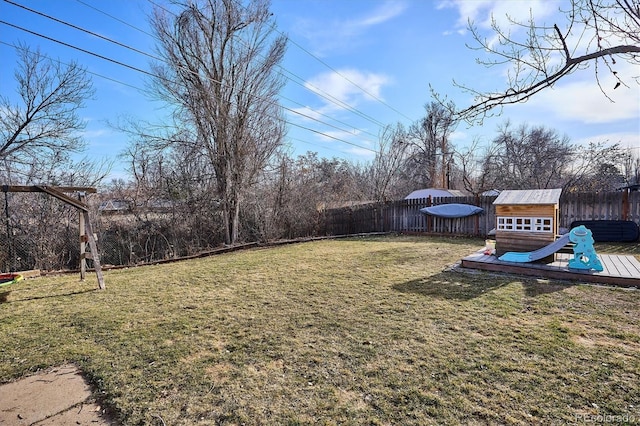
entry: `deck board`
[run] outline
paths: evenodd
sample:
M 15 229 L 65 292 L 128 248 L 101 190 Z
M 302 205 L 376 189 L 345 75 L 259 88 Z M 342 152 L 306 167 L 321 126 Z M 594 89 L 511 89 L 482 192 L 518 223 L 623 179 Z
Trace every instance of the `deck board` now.
M 618 256 L 620 259 L 620 265 L 626 269 L 626 276 L 635 277 L 640 277 L 640 262 L 633 262 L 635 259 L 629 256 Z
M 548 264 L 540 263 L 520 263 L 500 261 L 495 255 L 485 255 L 481 250 L 464 258 L 461 263 L 462 267 L 498 272 L 503 272 L 545 278 L 604 284 L 626 287 L 640 287 L 640 263 L 634 256 L 609 254 L 597 254 L 603 266 L 602 272 L 569 269 L 567 264 L 574 255 L 566 253 L 557 253 L 554 262 Z

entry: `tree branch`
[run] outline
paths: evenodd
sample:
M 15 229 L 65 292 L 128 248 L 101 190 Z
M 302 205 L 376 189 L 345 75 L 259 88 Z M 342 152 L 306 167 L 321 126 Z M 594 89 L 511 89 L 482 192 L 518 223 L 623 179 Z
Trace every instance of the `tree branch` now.
M 497 43 L 490 43 L 470 21 L 469 28 L 479 47 L 471 49 L 486 51 L 492 56 L 488 59 L 476 59 L 478 63 L 491 67 L 510 64 L 511 69 L 507 70 L 507 87 L 502 91 L 483 91 L 453 82 L 456 86 L 475 97 L 472 105 L 456 113 L 456 118 L 464 120 L 471 124 L 482 121 L 495 108 L 498 115 L 505 105 L 523 102 L 573 72 L 584 64 L 596 62 L 596 82 L 606 96 L 598 78 L 598 64 L 603 61 L 617 80 L 617 87 L 624 82 L 611 66 L 616 63 L 613 56 L 619 56 L 630 64 L 640 63 L 640 13 L 635 2 L 624 0 L 571 0 L 572 8 L 564 12 L 566 23 L 566 36 L 560 31 L 562 26 L 554 23 L 553 27 L 536 25 L 532 16 L 527 25 L 509 18 L 509 30 L 514 29 L 513 35 L 492 21 L 492 29 L 497 39 Z M 525 41 L 517 38 L 518 29 L 529 28 Z M 443 99 L 432 90 L 433 96 L 443 105 Z M 576 40 L 569 38 L 569 34 L 581 34 Z M 591 40 L 584 40 L 585 33 Z M 554 55 L 562 55 L 554 59 Z

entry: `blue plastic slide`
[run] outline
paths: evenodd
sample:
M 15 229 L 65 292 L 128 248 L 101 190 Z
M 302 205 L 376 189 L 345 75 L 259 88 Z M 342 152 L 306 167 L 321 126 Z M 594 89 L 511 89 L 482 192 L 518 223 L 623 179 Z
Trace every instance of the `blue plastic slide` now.
M 532 252 L 507 252 L 498 258 L 503 261 L 524 263 L 536 261 L 551 255 L 562 248 L 569 242 L 574 243 L 573 249 L 574 257 L 568 261 L 568 265 L 569 269 L 589 270 L 592 269 L 599 272 L 603 271 L 603 266 L 598 257 L 593 245 L 594 241 L 591 231 L 583 225 L 581 225 L 572 229 L 569 233 L 564 235 L 553 243 Z
M 561 236 L 560 238 L 546 246 L 531 252 L 508 252 L 499 257 L 499 260 L 513 262 L 524 263 L 536 261 L 551 255 L 564 247 L 568 243 L 570 242 L 570 234 L 568 233 Z

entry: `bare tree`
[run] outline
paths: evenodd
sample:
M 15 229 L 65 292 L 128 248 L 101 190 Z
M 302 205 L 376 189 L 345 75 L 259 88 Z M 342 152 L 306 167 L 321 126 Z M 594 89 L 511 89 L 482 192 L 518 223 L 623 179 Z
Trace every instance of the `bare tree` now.
M 478 45 L 475 49 L 487 52 L 492 59 L 477 59 L 478 63 L 490 67 L 509 64 L 507 87 L 503 91 L 484 92 L 467 85 L 454 84 L 474 96 L 474 104 L 458 112 L 456 116 L 469 122 L 481 121 L 496 107 L 499 111 L 505 105 L 522 102 L 554 84 L 566 76 L 591 64 L 595 65 L 595 77 L 603 93 L 623 85 L 638 84 L 637 76 L 630 77 L 636 81 L 624 81 L 615 70 L 616 58 L 635 65 L 640 64 L 640 5 L 637 0 L 571 0 L 569 9 L 559 11 L 565 22 L 549 25 L 539 24 L 532 15 L 527 22 L 520 22 L 508 17 L 509 27 L 500 26 L 496 20 L 492 20 L 493 37 L 486 39 L 471 21 L 469 27 Z M 612 73 L 617 81 L 614 87 L 605 88 L 599 83 L 603 70 Z M 518 39 L 517 34 L 524 34 Z
M 5 95 L 0 95 L 0 163 L 6 174 L 11 171 L 19 173 L 25 169 L 32 172 L 43 163 L 43 167 L 65 161 L 71 152 L 80 152 L 85 145 L 80 133 L 85 124 L 78 115 L 78 111 L 83 105 L 84 101 L 93 95 L 92 84 L 84 69 L 74 62 L 66 66 L 45 57 L 37 50 L 33 51 L 24 46 L 18 46 L 17 51 L 19 61 L 15 74 L 20 102 L 15 102 Z
M 623 169 L 623 173 L 625 176 L 625 180 L 627 185 L 636 185 L 640 184 L 640 154 L 636 153 L 637 154 L 632 153 L 631 149 L 628 149 L 624 156 Z
M 284 128 L 277 96 L 284 82 L 277 74 L 277 66 L 283 60 L 286 44 L 285 36 L 275 34 L 267 0 L 253 0 L 246 7 L 236 0 L 187 0 L 173 2 L 181 9 L 177 15 L 171 15 L 163 8 L 155 8 L 151 23 L 159 41 L 157 51 L 163 62 L 154 63 L 153 70 L 157 77 L 154 87 L 158 96 L 175 107 L 174 119 L 184 126 L 181 143 L 191 145 L 193 154 L 206 156 L 216 181 L 216 197 L 221 201 L 226 243 L 231 244 L 238 239 L 240 207 L 244 195 L 281 144 Z
M 573 157 L 574 149 L 567 136 L 559 136 L 556 131 L 541 126 L 535 127 L 530 127 L 524 124 L 514 129 L 508 120 L 498 130 L 498 135 L 486 152 L 482 160 L 484 186 L 488 188 L 505 189 L 538 189 L 562 187 L 568 177 L 567 174 Z
M 624 185 L 625 181 L 624 171 L 621 170 L 628 158 L 628 153 L 618 144 L 612 145 L 605 141 L 601 141 L 575 147 L 572 161 L 566 165 L 565 174 L 566 179 L 563 186 L 565 190 L 581 192 L 588 191 L 601 191 L 614 190 Z
M 449 139 L 457 124 L 452 113 L 454 106 L 450 103 L 444 106 L 435 101 L 425 105 L 425 116 L 411 125 L 408 132 L 409 152 L 407 167 L 414 170 L 416 181 L 424 187 L 447 187 L 447 171 L 453 155 L 453 147 Z
M 480 150 L 479 143 L 479 139 L 476 137 L 470 145 L 460 150 L 456 150 L 455 158 L 459 166 L 461 177 L 461 185 L 466 191 L 475 195 L 479 195 L 488 190 L 495 189 L 493 186 L 495 183 L 490 174 L 483 173 L 484 163 L 487 158 L 491 158 L 493 154 L 491 148 L 487 148 L 483 155 L 477 154 Z
M 386 126 L 382 131 L 379 137 L 375 158 L 367 168 L 368 181 L 371 187 L 372 201 L 383 202 L 388 200 L 395 195 L 394 189 L 398 187 L 398 182 L 401 176 L 401 170 L 406 160 L 406 154 L 408 146 L 407 133 L 400 123 L 395 126 Z

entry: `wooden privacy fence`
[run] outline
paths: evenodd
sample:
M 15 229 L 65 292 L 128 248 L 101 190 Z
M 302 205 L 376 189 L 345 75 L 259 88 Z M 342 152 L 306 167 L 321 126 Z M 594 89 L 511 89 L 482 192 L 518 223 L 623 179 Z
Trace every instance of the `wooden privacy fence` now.
M 422 199 L 402 200 L 383 203 L 375 203 L 356 206 L 348 208 L 333 209 L 325 211 L 325 234 L 330 235 L 340 235 L 362 233 L 385 232 L 424 233 L 456 235 L 484 235 L 494 227 L 495 210 L 492 204 L 495 197 L 432 197 Z M 460 203 L 477 205 L 484 209 L 483 214 L 462 218 L 442 218 L 426 215 L 420 212 L 420 208 L 448 203 Z
M 340 235 L 377 232 L 425 233 L 437 235 L 468 236 L 486 236 L 495 226 L 495 208 L 493 204 L 496 196 L 439 197 L 366 204 L 353 207 L 327 210 L 324 215 L 325 235 Z M 618 191 L 603 193 L 567 193 L 562 195 L 560 201 L 560 227 L 569 228 L 572 222 L 578 220 L 630 220 L 640 224 L 640 192 Z M 471 204 L 484 208 L 481 214 L 464 218 L 441 218 L 423 214 L 419 210 L 424 207 L 452 203 Z
M 563 194 L 560 199 L 560 225 L 568 228 L 574 220 L 629 220 L 640 224 L 640 192 L 636 191 L 632 192 L 628 191 L 618 191 L 614 192 L 592 193 L 571 193 Z

